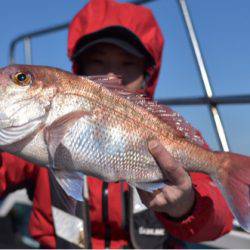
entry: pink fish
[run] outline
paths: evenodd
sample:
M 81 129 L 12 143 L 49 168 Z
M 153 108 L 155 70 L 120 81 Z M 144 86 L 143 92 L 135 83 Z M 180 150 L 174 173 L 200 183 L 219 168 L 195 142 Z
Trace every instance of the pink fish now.
M 182 163 L 187 171 L 202 172 L 210 175 L 221 190 L 234 215 L 245 230 L 250 232 L 250 157 L 231 153 L 215 152 L 204 149 L 202 140 L 181 116 L 164 106 L 148 100 L 138 94 L 129 92 L 124 89 L 117 78 L 105 76 L 93 77 L 81 77 L 58 69 L 47 67 L 23 65 L 13 65 L 0 70 L 0 148 L 4 150 L 22 157 L 32 162 L 49 167 L 54 170 L 57 179 L 67 193 L 77 199 L 81 199 L 82 183 L 82 173 L 98 177 L 105 181 L 120 181 L 124 180 L 136 187 L 151 191 L 162 186 L 165 180 L 160 169 L 148 150 L 147 143 L 149 139 L 157 138 L 174 158 Z

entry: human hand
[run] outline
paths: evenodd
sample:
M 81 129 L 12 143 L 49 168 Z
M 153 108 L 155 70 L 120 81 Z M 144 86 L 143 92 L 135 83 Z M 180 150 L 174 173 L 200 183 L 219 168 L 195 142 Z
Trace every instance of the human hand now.
M 180 162 L 176 161 L 158 141 L 154 140 L 148 142 L 149 149 L 152 155 L 155 159 L 161 169 L 164 177 L 169 183 L 161 189 L 157 190 L 152 193 L 140 190 L 138 192 L 144 205 L 155 211 L 167 213 L 170 217 L 178 218 L 184 216 L 189 212 L 193 205 L 195 200 L 195 195 L 190 176 L 185 170 Z

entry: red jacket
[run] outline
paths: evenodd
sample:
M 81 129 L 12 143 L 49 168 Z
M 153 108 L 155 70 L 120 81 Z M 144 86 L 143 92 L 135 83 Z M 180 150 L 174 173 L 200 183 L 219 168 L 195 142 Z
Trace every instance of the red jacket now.
M 154 18 L 150 10 L 141 6 L 137 6 L 127 3 L 117 3 L 111 0 L 91 0 L 75 17 L 71 23 L 69 30 L 68 47 L 68 54 L 71 59 L 76 49 L 77 44 L 83 36 L 87 36 L 110 26 L 121 26 L 126 28 L 133 32 L 140 40 L 143 45 L 155 60 L 155 66 L 148 69 L 149 77 L 147 88 L 147 92 L 149 96 L 153 96 L 156 85 L 160 67 L 163 45 L 163 37 L 157 23 Z M 207 175 L 199 173 L 190 173 L 196 194 L 196 204 L 190 215 L 182 221 L 172 221 L 163 214 L 157 214 L 158 218 L 162 221 L 169 233 L 180 239 L 192 242 L 197 242 L 207 240 L 212 240 L 230 231 L 232 227 L 232 216 L 220 192 L 214 185 L 211 180 Z M 33 210 L 30 221 L 30 233 L 35 238 L 45 247 L 55 248 L 56 244 L 51 209 L 51 202 L 48 172 L 47 170 L 26 162 L 4 152 L 2 155 L 2 166 L 0 169 L 0 197 L 13 190 L 27 185 L 34 190 Z M 128 185 L 120 183 L 110 183 L 108 187 L 108 220 L 105 226 L 103 222 L 102 199 L 103 182 L 93 177 L 88 177 L 89 193 L 90 216 L 92 233 L 92 248 L 105 248 L 104 239 L 106 231 L 106 226 L 108 223 L 110 230 L 110 248 L 118 248 L 128 244 L 129 238 L 128 233 L 122 227 L 122 212 L 121 192 L 128 189 Z M 77 74 L 77 65 L 73 61 L 73 71 Z
M 3 198 L 9 193 L 18 189 L 24 188 L 31 189 L 34 193 L 33 205 L 29 225 L 29 230 L 32 236 L 39 241 L 41 245 L 47 248 L 55 248 L 56 244 L 55 238 L 55 234 L 52 217 L 51 206 L 50 188 L 49 184 L 48 171 L 46 168 L 40 167 L 33 164 L 27 162 L 13 155 L 6 153 L 1 153 L 0 182 L 0 197 Z

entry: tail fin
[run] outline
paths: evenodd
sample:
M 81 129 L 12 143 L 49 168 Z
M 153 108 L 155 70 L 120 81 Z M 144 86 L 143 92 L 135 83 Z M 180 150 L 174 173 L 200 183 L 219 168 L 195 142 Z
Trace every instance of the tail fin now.
M 231 153 L 222 153 L 222 155 L 225 160 L 219 170 L 215 179 L 217 183 L 228 203 L 230 207 L 233 214 L 238 221 L 241 227 L 248 232 L 250 232 L 250 157 L 245 156 Z

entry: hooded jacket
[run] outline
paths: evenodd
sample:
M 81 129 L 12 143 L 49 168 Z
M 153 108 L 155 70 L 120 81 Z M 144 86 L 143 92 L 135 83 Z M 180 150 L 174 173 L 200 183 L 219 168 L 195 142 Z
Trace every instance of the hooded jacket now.
M 73 71 L 77 74 L 77 64 L 73 57 L 77 50 L 78 45 L 83 38 L 92 39 L 93 35 L 107 28 L 118 27 L 127 29 L 135 36 L 155 61 L 155 65 L 148 68 L 149 79 L 146 86 L 148 95 L 152 97 L 155 90 L 161 64 L 163 45 L 163 37 L 160 29 L 150 10 L 144 7 L 126 3 L 118 3 L 112 0 L 92 0 L 82 9 L 77 14 L 72 21 L 69 28 L 68 45 L 68 57 L 73 60 Z M 207 175 L 199 173 L 191 173 L 192 182 L 196 195 L 196 202 L 190 214 L 185 217 L 178 220 L 173 220 L 165 215 L 158 213 L 157 216 L 164 225 L 167 231 L 177 238 L 192 242 L 197 242 L 211 240 L 218 238 L 231 230 L 232 226 L 232 216 L 220 192 L 214 185 L 211 180 Z M 29 227 L 31 235 L 40 242 L 43 247 L 50 248 L 56 248 L 56 240 L 51 209 L 51 202 L 50 187 L 48 173 L 46 169 L 24 161 L 16 157 L 6 153 L 1 153 L 2 165 L 0 168 L 0 197 L 3 197 L 13 190 L 24 187 L 30 188 L 34 192 L 33 207 Z M 112 183 L 108 184 L 92 177 L 88 177 L 89 199 L 90 217 L 93 248 L 120 248 L 129 244 L 129 233 L 126 227 L 126 218 L 123 213 L 126 200 L 125 194 L 126 194 L 129 186 L 125 183 Z
M 72 60 L 73 57 L 77 50 L 77 46 L 83 38 L 87 41 L 97 38 L 98 34 L 107 36 L 111 32 L 107 30 L 116 28 L 115 32 L 122 35 L 123 31 L 119 32 L 119 28 L 125 29 L 134 35 L 133 44 L 138 41 L 144 49 L 148 52 L 155 62 L 155 65 L 147 69 L 149 76 L 147 88 L 146 90 L 149 96 L 152 97 L 156 87 L 160 69 L 163 49 L 164 39 L 161 31 L 151 11 L 147 8 L 129 3 L 118 3 L 112 0 L 91 0 L 87 5 L 78 12 L 70 24 L 68 38 L 68 57 Z M 75 60 L 73 60 L 73 72 L 77 74 L 77 64 Z M 118 36 L 115 33 L 114 36 Z

